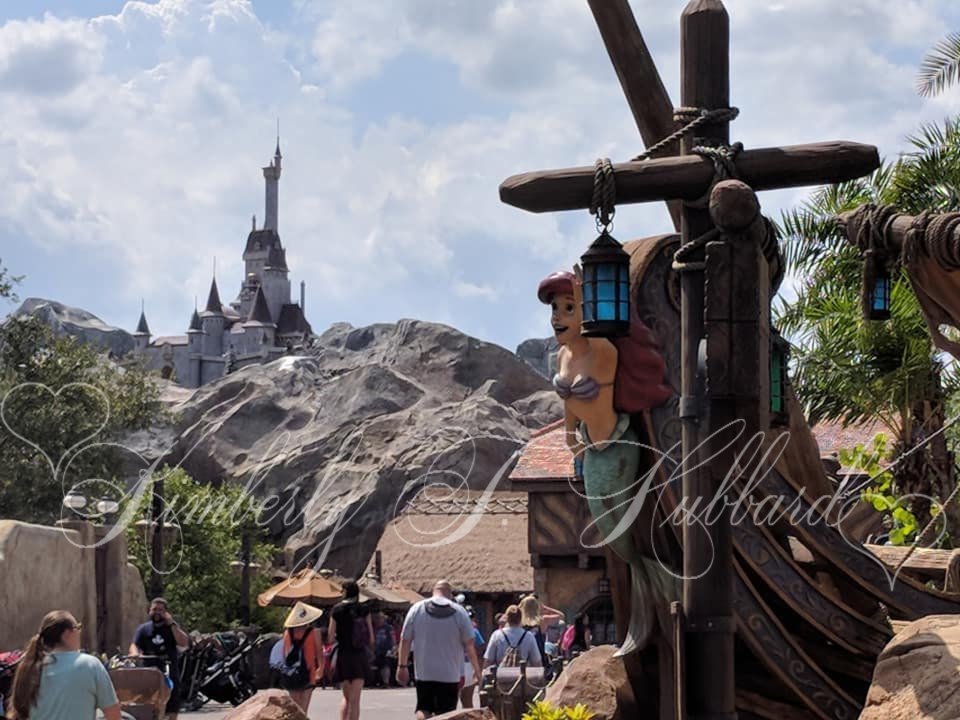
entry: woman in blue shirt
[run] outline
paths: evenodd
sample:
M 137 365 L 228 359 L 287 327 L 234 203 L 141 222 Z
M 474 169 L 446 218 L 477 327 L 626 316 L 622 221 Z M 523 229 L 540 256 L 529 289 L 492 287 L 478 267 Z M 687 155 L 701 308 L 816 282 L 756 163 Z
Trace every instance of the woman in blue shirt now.
M 81 625 L 68 611 L 53 611 L 44 617 L 38 632 L 30 641 L 14 678 L 12 695 L 13 717 L 17 720 L 94 720 L 98 708 L 102 710 L 106 720 L 121 720 L 121 708 L 107 671 L 96 657 L 81 652 Z

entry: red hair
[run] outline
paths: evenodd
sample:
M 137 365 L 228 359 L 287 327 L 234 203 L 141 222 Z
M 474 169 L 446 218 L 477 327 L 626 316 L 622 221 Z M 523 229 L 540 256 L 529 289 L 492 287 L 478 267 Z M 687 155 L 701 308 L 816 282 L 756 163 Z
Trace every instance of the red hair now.
M 537 293 L 538 299 L 545 304 L 550 304 L 554 296 L 560 294 L 574 294 L 574 285 L 577 281 L 575 275 L 568 271 L 559 271 L 550 274 L 540 282 Z

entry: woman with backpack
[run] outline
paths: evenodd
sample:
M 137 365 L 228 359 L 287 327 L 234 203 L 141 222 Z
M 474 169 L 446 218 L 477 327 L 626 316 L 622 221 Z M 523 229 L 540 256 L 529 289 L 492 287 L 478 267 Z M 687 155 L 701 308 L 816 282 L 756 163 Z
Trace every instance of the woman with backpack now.
M 296 703 L 307 713 L 314 687 L 320 682 L 324 673 L 324 658 L 322 640 L 315 624 L 323 614 L 322 610 L 302 602 L 298 602 L 288 615 L 284 623 L 284 630 L 282 650 L 283 660 L 272 669 L 278 674 L 280 686 L 287 690 Z
M 521 626 L 522 613 L 519 607 L 512 604 L 505 612 L 506 626 L 501 630 L 495 631 L 491 637 L 484 656 L 484 666 L 513 667 L 519 666 L 521 661 L 525 661 L 528 667 L 542 667 L 542 659 L 534 635 L 528 630 Z
M 332 609 L 328 634 L 337 641 L 336 679 L 340 682 L 343 696 L 340 706 L 339 720 L 358 720 L 360 709 L 360 697 L 364 682 L 370 672 L 371 665 L 368 653 L 373 641 L 374 635 L 369 608 L 359 601 L 359 587 L 356 582 L 350 581 L 343 584 L 344 599 Z

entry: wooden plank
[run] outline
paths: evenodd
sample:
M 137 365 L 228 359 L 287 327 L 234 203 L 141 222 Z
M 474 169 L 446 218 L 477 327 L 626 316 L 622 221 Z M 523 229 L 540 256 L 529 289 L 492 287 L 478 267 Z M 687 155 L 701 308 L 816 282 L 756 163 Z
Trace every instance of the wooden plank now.
M 863 546 L 875 555 L 886 565 L 896 569 L 906 557 L 906 562 L 902 565 L 902 570 L 916 573 L 943 580 L 952 554 L 952 550 L 943 550 L 931 548 L 917 548 L 911 553 L 911 548 L 894 546 L 866 544 Z
M 881 164 L 876 147 L 847 141 L 834 141 L 790 146 L 744 150 L 738 155 L 735 162 L 739 177 L 756 191 L 839 182 L 858 178 L 875 170 Z M 711 161 L 696 155 L 633 162 L 614 163 L 617 205 L 677 199 L 692 200 L 703 196 L 714 176 L 714 167 Z M 595 167 L 587 166 L 518 174 L 505 179 L 500 186 L 500 198 L 504 203 L 535 213 L 589 208 L 593 192 Z
M 645 146 L 650 147 L 674 131 L 673 105 L 637 24 L 628 0 L 588 0 L 588 3 L 634 119 Z M 680 230 L 681 206 L 678 201 L 666 203 L 676 230 Z M 653 158 L 677 154 L 678 146 L 655 153 Z
M 860 715 L 861 706 L 850 696 L 804 652 L 776 616 L 763 601 L 740 566 L 736 565 L 737 578 L 736 591 L 734 595 L 739 634 L 756 657 L 763 663 L 767 670 L 792 690 L 815 716 L 824 720 L 852 720 Z

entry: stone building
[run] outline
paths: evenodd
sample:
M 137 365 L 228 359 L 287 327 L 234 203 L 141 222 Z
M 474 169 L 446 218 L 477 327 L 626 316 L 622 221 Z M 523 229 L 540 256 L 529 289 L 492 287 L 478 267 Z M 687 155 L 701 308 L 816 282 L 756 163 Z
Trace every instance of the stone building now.
M 237 298 L 228 304 L 222 304 L 216 278 L 212 280 L 203 311 L 194 310 L 185 335 L 152 337 L 143 309 L 134 334 L 134 355 L 150 369 L 187 387 L 199 387 L 246 365 L 264 363 L 304 346 L 313 331 L 304 316 L 305 283 L 300 283 L 300 303 L 291 302 L 291 287 L 285 251 L 278 232 L 278 185 L 283 163 L 278 139 L 274 157 L 263 171 L 265 182 L 265 220 L 262 228 L 257 229 L 255 215 L 243 254 L 244 272 Z

